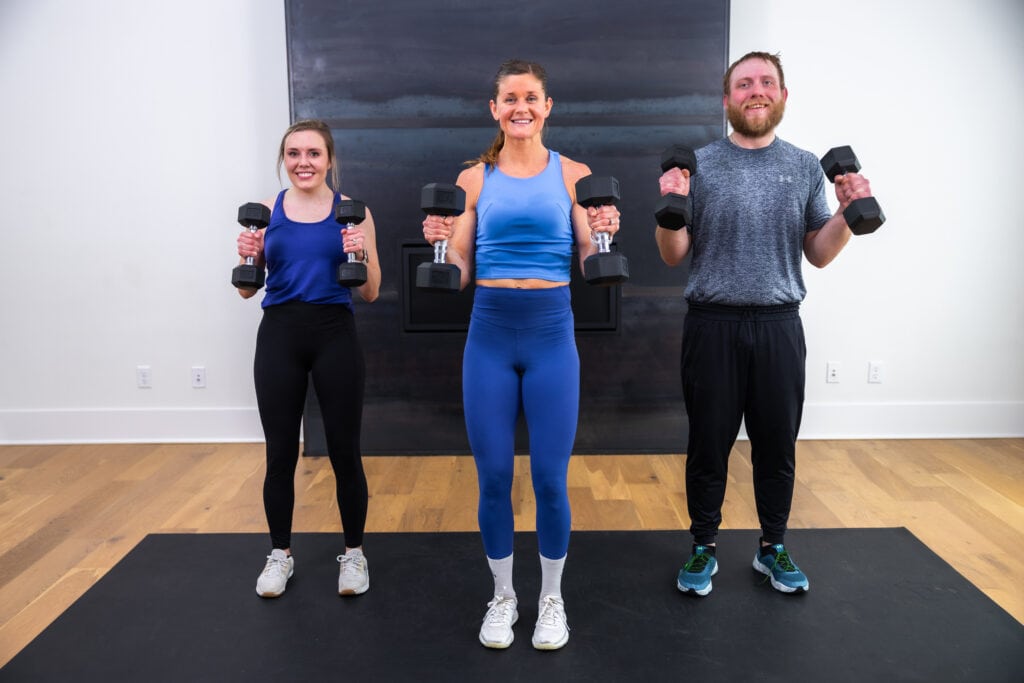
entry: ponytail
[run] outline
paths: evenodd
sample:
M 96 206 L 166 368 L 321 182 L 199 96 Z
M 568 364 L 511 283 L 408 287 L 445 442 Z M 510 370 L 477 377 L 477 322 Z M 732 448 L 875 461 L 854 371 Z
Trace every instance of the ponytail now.
M 497 164 L 499 154 L 504 145 L 505 138 L 504 131 L 499 130 L 496 136 L 489 147 L 485 152 L 475 159 L 464 161 L 465 166 L 474 166 L 480 163 L 493 167 Z

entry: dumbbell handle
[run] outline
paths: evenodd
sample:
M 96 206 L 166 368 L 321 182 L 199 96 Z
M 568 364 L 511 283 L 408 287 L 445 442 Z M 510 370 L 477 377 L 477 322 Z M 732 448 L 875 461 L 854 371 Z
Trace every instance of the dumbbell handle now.
M 443 240 L 439 240 L 433 244 L 434 250 L 434 258 L 433 262 L 436 264 L 442 264 L 446 263 L 446 255 L 448 243 L 447 239 Z
M 607 232 L 600 231 L 602 232 L 596 232 L 594 242 L 598 247 L 598 253 L 609 253 L 610 251 L 611 235 Z
M 358 261 L 357 256 L 356 258 L 355 252 L 347 252 L 346 255 L 348 263 L 354 263 Z M 356 224 L 349 222 L 351 223 L 347 223 L 345 228 L 346 232 Z
M 255 257 L 251 256 L 245 256 L 245 264 L 250 266 L 255 265 Z M 255 225 L 249 224 L 248 229 L 251 235 L 255 235 L 257 233 L 259 228 Z

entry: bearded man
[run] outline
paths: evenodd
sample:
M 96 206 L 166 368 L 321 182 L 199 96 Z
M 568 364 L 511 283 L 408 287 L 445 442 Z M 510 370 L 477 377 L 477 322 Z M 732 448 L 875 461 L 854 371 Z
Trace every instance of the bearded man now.
M 752 565 L 775 589 L 790 594 L 808 591 L 809 583 L 783 544 L 793 498 L 796 444 L 804 399 L 806 349 L 799 308 L 806 292 L 801 272 L 802 258 L 821 269 L 839 254 L 852 234 L 842 212 L 855 199 L 871 195 L 869 182 L 857 173 L 835 176 L 835 192 L 840 205 L 834 215 L 827 207 L 824 173 L 816 156 L 779 138 L 775 131 L 783 117 L 788 92 L 779 55 L 751 51 L 732 64 L 723 78 L 723 103 L 732 132 L 696 151 L 697 169 L 691 179 L 688 171 L 673 167 L 659 178 L 661 192 L 692 196 L 692 219 L 685 229 L 675 230 L 657 226 L 655 238 L 664 263 L 675 267 L 692 251 L 690 274 L 684 292 L 688 307 L 683 329 L 681 375 L 689 428 L 685 480 L 693 541 L 690 556 L 676 578 L 679 591 L 705 597 L 712 589 L 711 577 L 717 572 L 716 539 L 725 495 L 729 454 L 744 420 L 750 442 L 755 501 L 762 534 Z

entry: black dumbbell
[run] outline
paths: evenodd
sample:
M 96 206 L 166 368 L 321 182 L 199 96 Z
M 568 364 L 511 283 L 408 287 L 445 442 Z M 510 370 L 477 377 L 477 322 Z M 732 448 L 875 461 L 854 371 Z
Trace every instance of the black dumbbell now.
M 263 287 L 265 283 L 265 268 L 256 265 L 254 257 L 245 257 L 245 262 L 233 268 L 231 284 L 237 288 L 257 290 Z M 271 216 L 271 210 L 261 203 L 246 203 L 239 207 L 238 214 L 238 222 L 252 233 L 268 226 Z
M 446 263 L 447 240 L 440 240 L 434 243 L 434 261 L 422 263 L 416 269 L 416 288 L 453 292 L 459 291 L 461 286 L 461 272 L 457 265 Z M 459 216 L 465 211 L 466 192 L 457 185 L 437 183 L 424 185 L 421 192 L 421 208 L 427 215 L 448 216 Z
M 656 224 L 661 227 L 672 230 L 678 230 L 690 224 L 692 220 L 692 204 L 690 196 L 670 193 L 665 195 L 660 199 L 655 208 Z M 661 168 L 663 173 L 673 168 L 678 168 L 689 171 L 691 177 L 696 174 L 696 160 L 695 153 L 689 148 L 679 145 L 675 145 L 665 150 L 662 155 Z
M 874 197 L 866 197 L 853 200 L 843 212 L 844 219 L 853 233 L 857 235 L 862 235 L 871 233 L 878 229 L 885 221 L 885 217 L 879 204 Z M 829 181 L 834 183 L 835 177 L 839 175 L 858 172 L 861 166 L 855 154 L 850 146 L 839 146 L 831 149 L 821 160 L 821 165 Z
M 336 279 L 339 285 L 347 287 L 356 287 L 366 283 L 367 277 L 367 269 L 365 264 L 357 259 L 354 252 L 348 252 L 346 258 L 338 266 Z M 335 208 L 335 220 L 347 228 L 360 223 L 365 219 L 366 206 L 362 201 L 350 199 L 339 201 Z
M 588 257 L 584 262 L 584 276 L 588 284 L 608 286 L 623 283 L 629 279 L 628 261 L 623 254 L 610 252 L 610 235 L 606 232 L 596 232 L 599 252 Z M 575 187 L 577 203 L 586 208 L 613 205 L 617 205 L 620 198 L 619 184 L 616 178 L 609 176 L 598 176 L 590 175 L 579 180 Z

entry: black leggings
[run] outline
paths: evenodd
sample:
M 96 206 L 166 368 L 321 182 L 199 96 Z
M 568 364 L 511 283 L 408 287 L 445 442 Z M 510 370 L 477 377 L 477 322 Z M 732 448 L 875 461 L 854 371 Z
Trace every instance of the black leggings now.
M 806 346 L 797 304 L 759 308 L 742 308 L 691 304 L 685 320 L 682 348 L 682 385 L 689 422 L 689 433 L 685 477 L 691 529 L 696 544 L 713 544 L 722 519 L 721 510 L 725 495 L 729 455 L 744 418 L 751 449 L 755 501 L 764 541 L 781 544 L 787 528 L 793 494 L 795 471 L 795 445 L 801 421 L 805 387 Z
M 311 374 L 322 412 L 328 455 L 335 475 L 337 496 L 346 547 L 361 547 L 368 505 L 368 491 L 360 454 L 360 431 L 365 375 L 365 365 L 351 310 L 343 305 L 288 303 L 266 308 L 258 332 L 254 364 L 255 387 L 260 417 L 265 435 L 267 464 L 263 492 L 264 504 L 273 548 L 289 548 L 295 495 L 294 477 L 299 455 L 299 433 L 307 389 L 307 378 Z

